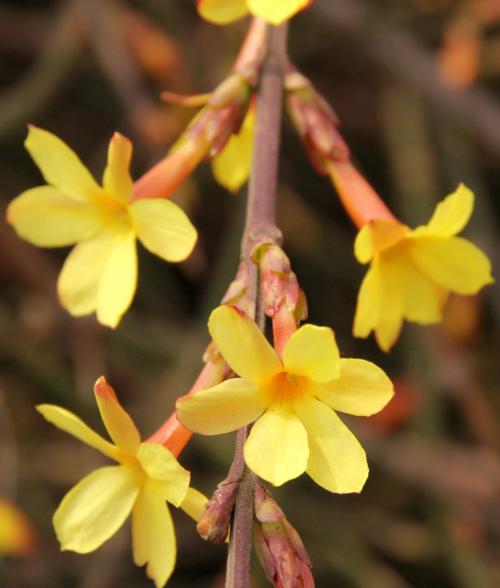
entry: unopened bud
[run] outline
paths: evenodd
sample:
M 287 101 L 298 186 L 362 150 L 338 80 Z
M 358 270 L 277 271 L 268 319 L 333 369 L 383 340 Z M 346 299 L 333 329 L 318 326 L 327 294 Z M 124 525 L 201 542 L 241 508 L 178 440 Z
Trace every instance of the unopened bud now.
M 283 307 L 289 312 L 293 314 L 297 305 L 299 296 L 299 287 L 296 275 L 291 269 L 290 261 L 282 249 L 278 245 L 270 244 L 265 244 L 258 247 L 254 252 L 252 256 L 254 260 L 259 265 L 263 298 L 263 307 L 266 315 L 272 318 Z
M 211 498 L 207 503 L 203 513 L 197 525 L 197 530 L 200 536 L 205 540 L 215 543 L 223 543 L 226 539 L 228 535 L 236 494 L 238 490 L 239 482 L 232 480 L 225 480 L 218 485 L 216 490 Z
M 256 549 L 266 575 L 271 582 L 278 588 L 314 588 L 314 581 L 311 570 L 311 562 L 298 533 L 287 520 L 285 514 L 271 496 L 262 486 L 257 484 L 255 495 L 255 515 L 257 520 L 256 537 Z
M 285 84 L 287 107 L 291 119 L 302 139 L 312 163 L 320 173 L 328 174 L 328 162 L 345 161 L 349 159 L 349 150 L 337 128 L 339 122 L 337 117 L 326 101 L 316 90 L 309 80 L 294 69 L 290 69 L 285 78 Z

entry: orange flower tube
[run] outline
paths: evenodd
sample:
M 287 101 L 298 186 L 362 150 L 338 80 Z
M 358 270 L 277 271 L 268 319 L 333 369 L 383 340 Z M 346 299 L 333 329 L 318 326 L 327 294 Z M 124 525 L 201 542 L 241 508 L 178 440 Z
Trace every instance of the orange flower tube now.
M 373 220 L 383 220 L 398 221 L 377 193 L 360 172 L 355 167 L 350 160 L 332 163 L 330 162 L 328 166 L 328 172 L 336 188 L 341 201 L 347 212 L 357 227 L 361 229 L 364 225 Z

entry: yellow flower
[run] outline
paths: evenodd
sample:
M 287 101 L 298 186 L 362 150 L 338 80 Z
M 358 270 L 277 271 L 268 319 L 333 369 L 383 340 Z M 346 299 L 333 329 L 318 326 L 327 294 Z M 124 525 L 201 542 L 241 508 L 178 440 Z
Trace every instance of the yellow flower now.
M 255 122 L 255 108 L 250 107 L 244 120 L 240 130 L 237 134 L 233 134 L 223 149 L 212 161 L 212 171 L 216 181 L 231 192 L 236 192 L 246 183 L 249 178 L 252 160 L 254 140 Z
M 289 19 L 299 11 L 305 8 L 310 4 L 312 0 L 198 0 L 198 12 L 205 20 L 217 24 L 228 24 L 245 16 L 249 13 L 255 16 L 260 17 L 273 25 L 277 25 Z
M 297 477 L 306 471 L 317 484 L 334 493 L 360 492 L 369 474 L 365 452 L 355 437 L 337 416 L 335 411 L 366 417 L 382 409 L 393 395 L 393 387 L 385 373 L 372 363 L 358 359 L 340 359 L 333 332 L 328 328 L 305 324 L 291 335 L 285 347 L 282 361 L 253 321 L 230 306 L 221 306 L 213 311 L 209 320 L 209 331 L 225 360 L 240 378 L 234 378 L 177 402 L 178 417 L 182 424 L 198 433 L 212 435 L 230 432 L 255 421 L 244 447 L 244 455 L 247 465 L 259 476 L 277 486 Z
M 491 264 L 483 252 L 467 240 L 456 236 L 467 223 L 472 213 L 474 201 L 473 193 L 461 184 L 458 189 L 438 204 L 428 224 L 412 230 L 403 224 L 390 220 L 374 220 L 365 225 L 358 233 L 355 243 L 355 256 L 361 264 L 372 263 L 360 287 L 354 323 L 354 336 L 367 337 L 373 329 L 378 343 L 383 350 L 388 351 L 398 337 L 404 319 L 423 324 L 438 323 L 442 317 L 442 309 L 450 291 L 462 294 L 475 294 L 484 286 L 492 282 Z
M 54 527 L 62 549 L 83 553 L 88 553 L 98 548 L 120 528 L 128 517 L 132 513 L 132 542 L 134 562 L 140 566 L 147 564 L 146 572 L 159 588 L 166 583 L 174 568 L 176 556 L 176 542 L 173 524 L 166 501 L 182 509 L 194 518 L 198 519 L 206 501 L 205 497 L 197 491 L 189 487 L 190 473 L 181 467 L 171 452 L 162 445 L 145 442 L 141 443 L 139 432 L 128 414 L 119 403 L 114 392 L 107 384 L 103 377 L 95 384 L 95 395 L 103 422 L 113 442 L 109 442 L 92 430 L 74 414 L 60 407 L 52 405 L 39 405 L 37 409 L 47 421 L 84 442 L 120 464 L 97 469 L 82 480 L 66 494 L 53 517 Z
M 28 190 L 12 201 L 8 208 L 7 218 L 21 237 L 36 245 L 44 247 L 60 247 L 77 243 L 65 262 L 58 281 L 58 292 L 62 304 L 74 317 L 96 313 L 100 323 L 115 328 L 131 303 L 137 287 L 137 261 L 136 238 L 150 251 L 168 261 L 179 262 L 186 258 L 193 249 L 197 236 L 196 231 L 183 211 L 176 205 L 166 200 L 145 197 L 132 202 L 132 182 L 129 172 L 132 149 L 130 141 L 118 133 L 113 136 L 109 146 L 107 166 L 103 178 L 103 187 L 99 186 L 72 150 L 53 134 L 31 126 L 25 144 L 48 184 Z

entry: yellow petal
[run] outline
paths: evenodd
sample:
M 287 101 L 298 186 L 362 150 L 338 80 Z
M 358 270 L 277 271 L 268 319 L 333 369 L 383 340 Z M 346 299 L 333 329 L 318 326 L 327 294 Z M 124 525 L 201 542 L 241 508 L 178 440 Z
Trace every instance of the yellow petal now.
M 252 161 L 254 139 L 255 121 L 255 110 L 250 107 L 238 134 L 232 135 L 222 151 L 212 161 L 212 171 L 217 182 L 227 189 L 232 192 L 237 192 L 247 181 L 249 177 Z
M 141 444 L 137 453 L 137 457 L 143 469 L 148 477 L 162 483 L 157 485 L 157 487 L 164 498 L 177 507 L 181 504 L 185 497 L 189 486 L 190 477 L 190 473 L 181 466 L 170 451 L 160 444 L 150 443 L 145 442 Z
M 390 400 L 394 393 L 392 383 L 384 371 L 371 362 L 360 359 L 342 359 L 340 361 L 340 377 L 336 380 L 314 387 L 314 394 L 321 402 L 338 411 L 359 416 L 368 416 L 380 411 Z
M 137 282 L 137 259 L 135 235 L 125 226 L 116 230 L 112 227 L 89 241 L 83 241 L 76 245 L 66 260 L 58 280 L 58 292 L 62 304 L 73 316 L 82 316 L 97 311 L 97 318 L 102 324 L 115 328 L 129 306 L 135 293 Z
M 107 166 L 104 173 L 103 180 L 104 189 L 118 200 L 124 204 L 128 203 L 132 195 L 133 183 L 129 171 L 132 154 L 132 144 L 128 139 L 119 133 L 115 132 L 110 142 L 108 150 L 108 159 Z
M 206 390 L 198 392 L 191 397 L 178 400 L 176 405 L 178 419 L 184 426 L 193 431 L 207 435 L 215 435 L 234 431 L 256 420 L 266 408 L 263 395 L 255 383 L 245 379 L 233 378 Z
M 299 11 L 303 9 L 309 5 L 312 0 L 247 0 L 248 7 L 251 13 L 262 18 L 273 25 L 278 25 L 289 19 Z
M 186 215 L 179 206 L 167 200 L 143 198 L 134 202 L 129 208 L 129 212 L 138 237 L 141 242 L 149 251 L 167 261 L 172 262 L 181 262 L 191 254 L 197 239 L 197 232 Z
M 97 184 L 87 169 L 82 163 L 78 157 L 66 144 L 53 134 L 49 132 L 31 125 L 24 145 L 39 168 L 47 183 L 57 188 L 67 196 L 78 199 L 87 200 L 102 190 Z
M 140 435 L 135 425 L 130 417 L 120 404 L 113 389 L 107 383 L 104 377 L 100 377 L 97 381 L 94 387 L 95 396 L 102 419 L 108 433 L 115 444 L 124 451 L 130 454 L 135 454 L 140 444 Z
M 73 316 L 81 316 L 89 314 L 96 310 L 100 282 L 116 239 L 114 232 L 107 231 L 101 233 L 93 239 L 81 242 L 76 245 L 67 258 L 58 279 L 58 292 L 61 303 Z
M 491 275 L 491 263 L 484 253 L 472 243 L 460 237 L 441 238 L 421 237 L 412 240 L 411 254 L 414 260 L 423 272 L 438 284 L 460 294 L 475 294 L 484 286 L 494 281 Z
M 43 247 L 58 247 L 70 245 L 80 240 L 90 237 L 103 227 L 104 220 L 97 208 L 89 203 L 66 196 L 56 189 L 49 186 L 42 186 L 24 192 L 10 203 L 7 210 L 7 219 L 14 227 L 19 236 L 35 245 Z
M 385 251 L 373 261 L 364 279 L 360 289 L 354 322 L 353 334 L 357 337 L 367 337 L 372 330 L 374 330 L 378 344 L 384 351 L 388 351 L 399 335 L 402 325 L 403 313 L 397 272 L 393 272 L 393 264 Z
M 167 506 L 164 500 L 154 489 L 154 485 L 146 483 L 143 488 L 137 500 L 132 513 L 132 540 L 134 561 L 136 565 L 141 566 L 147 564 L 146 573 L 148 577 L 154 581 L 156 588 L 164 587 L 175 566 L 176 554 L 176 541 L 173 523 Z
M 246 0 L 198 0 L 197 8 L 201 17 L 210 22 L 221 25 L 230 23 L 243 17 L 248 13 L 247 3 Z
M 137 252 L 135 235 L 131 230 L 117 237 L 110 252 L 100 280 L 97 299 L 97 318 L 100 323 L 112 328 L 116 327 L 132 302 L 137 286 Z
M 53 405 L 44 404 L 36 406 L 36 408 L 48 422 L 85 443 L 96 449 L 105 455 L 117 461 L 120 460 L 121 454 L 117 447 L 114 446 L 87 426 L 81 419 L 71 412 L 63 408 Z
M 386 313 L 383 313 L 380 321 L 375 330 L 375 337 L 379 346 L 383 351 L 388 352 L 397 340 L 401 331 L 403 323 L 403 319 L 402 315 L 390 311 Z
M 368 337 L 371 331 L 375 328 L 379 321 L 380 309 L 382 302 L 382 287 L 379 262 L 376 259 L 371 265 L 363 280 L 359 291 L 354 321 L 353 332 L 354 336 L 364 338 Z
M 334 332 L 329 328 L 306 324 L 301 327 L 291 335 L 286 344 L 283 355 L 283 361 L 286 371 L 295 375 L 306 376 L 316 382 L 327 382 L 339 376 L 339 351 L 335 339 Z
M 98 548 L 120 528 L 130 513 L 139 492 L 132 470 L 124 466 L 111 466 L 98 469 L 84 478 L 66 494 L 54 515 L 53 520 L 55 530 L 62 549 L 74 551 L 80 553 L 88 553 Z
M 471 190 L 461 183 L 456 191 L 448 196 L 437 205 L 432 217 L 427 225 L 416 229 L 415 234 L 431 234 L 441 236 L 453 236 L 460 232 L 465 226 L 469 220 L 472 214 L 474 203 L 474 195 Z
M 391 288 L 397 289 L 403 315 L 406 319 L 423 324 L 431 324 L 439 322 L 442 317 L 442 308 L 446 299 L 446 292 L 422 272 L 415 264 L 407 248 L 400 248 L 396 246 L 390 253 L 390 271 L 392 275 L 390 279 Z
M 399 242 L 409 234 L 409 228 L 397 222 L 385 220 L 373 220 L 361 228 L 356 237 L 354 247 L 355 258 L 361 263 L 366 265 L 375 255 Z
M 310 453 L 306 471 L 315 482 L 330 492 L 341 493 L 360 492 L 368 476 L 368 467 L 365 452 L 355 437 L 336 415 L 333 410 L 318 400 L 313 399 L 303 403 L 297 408 L 297 412 L 307 431 Z
M 280 486 L 286 482 L 299 476 L 305 471 L 309 453 L 306 432 L 302 423 L 292 411 L 276 406 L 265 412 L 253 426 L 244 447 L 244 453 L 245 461 L 249 468 L 260 477 L 276 486 Z
M 199 521 L 206 505 L 209 499 L 196 489 L 189 487 L 185 497 L 182 503 L 180 504 L 180 508 L 194 520 L 197 522 Z
M 236 308 L 226 305 L 217 307 L 211 314 L 208 323 L 208 328 L 224 359 L 235 372 L 244 378 L 254 381 L 261 381 L 281 371 L 283 367 L 277 354 L 253 320 L 241 313 Z
M 402 327 L 403 319 L 403 310 L 397 272 L 393 271 L 394 267 L 390 259 L 381 254 L 380 265 L 380 276 L 381 292 L 379 314 L 378 321 L 375 330 L 375 335 L 377 342 L 383 351 L 387 351 L 391 348 L 399 336 Z

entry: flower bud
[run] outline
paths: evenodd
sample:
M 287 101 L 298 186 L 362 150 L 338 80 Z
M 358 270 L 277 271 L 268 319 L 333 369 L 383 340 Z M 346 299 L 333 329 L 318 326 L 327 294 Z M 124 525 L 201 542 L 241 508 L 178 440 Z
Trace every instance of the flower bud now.
M 215 543 L 221 543 L 225 541 L 228 535 L 232 513 L 239 484 L 237 480 L 223 480 L 217 487 L 215 492 L 206 505 L 203 513 L 197 525 L 197 530 L 200 536 L 205 540 Z
M 292 67 L 285 77 L 286 101 L 289 114 L 292 121 L 303 141 L 312 163 L 319 173 L 328 174 L 328 162 L 345 161 L 349 159 L 349 149 L 337 129 L 339 122 L 337 117 L 323 97 L 317 92 L 309 80 Z
M 256 535 L 255 536 L 257 553 L 267 577 L 277 588 L 314 588 L 314 581 L 311 570 L 311 562 L 300 537 L 297 532 L 287 520 L 285 514 L 271 496 L 261 485 L 257 484 L 255 495 L 255 514 L 257 521 Z
M 288 312 L 293 313 L 297 305 L 299 297 L 299 287 L 296 275 L 291 269 L 290 261 L 282 249 L 278 245 L 270 244 L 265 244 L 258 247 L 253 254 L 253 259 L 258 263 L 260 271 L 264 310 L 267 316 L 272 317 L 284 306 Z

